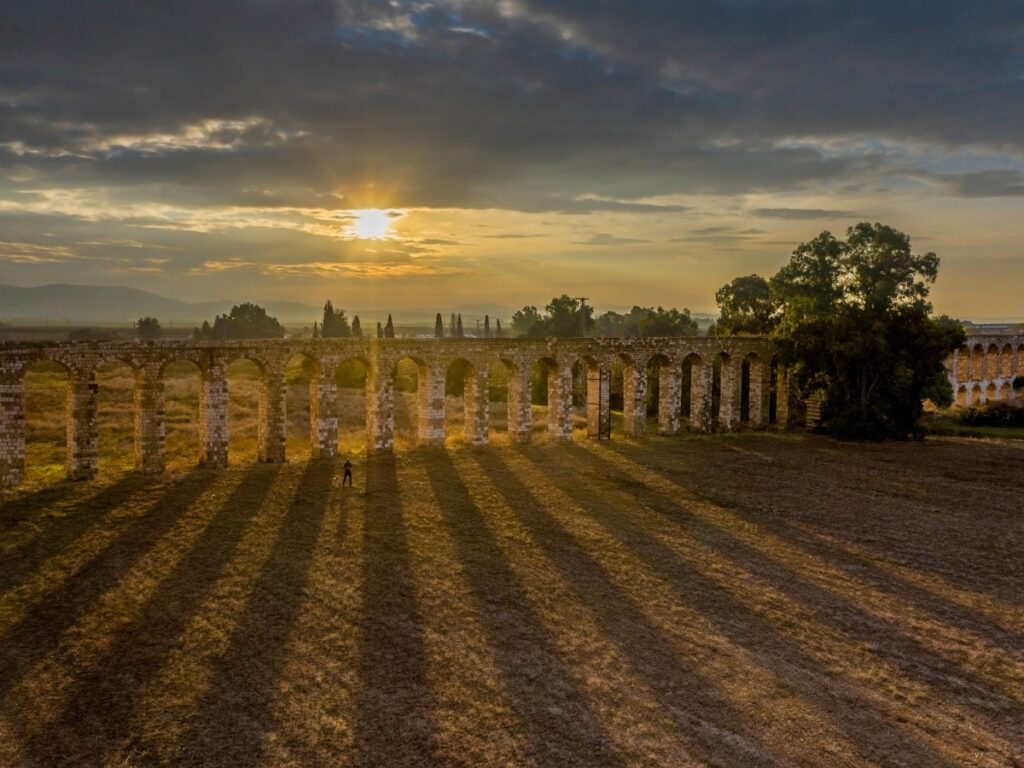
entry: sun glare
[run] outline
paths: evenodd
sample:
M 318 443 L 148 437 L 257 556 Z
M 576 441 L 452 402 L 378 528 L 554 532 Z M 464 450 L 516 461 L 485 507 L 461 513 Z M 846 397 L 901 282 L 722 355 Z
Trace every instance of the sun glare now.
M 352 212 L 355 216 L 351 229 L 352 234 L 359 239 L 383 239 L 388 237 L 395 218 L 390 211 L 375 209 L 359 209 Z

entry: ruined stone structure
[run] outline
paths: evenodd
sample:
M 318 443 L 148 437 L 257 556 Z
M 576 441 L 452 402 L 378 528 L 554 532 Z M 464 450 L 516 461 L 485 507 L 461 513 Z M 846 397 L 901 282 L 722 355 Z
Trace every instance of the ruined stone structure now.
M 69 376 L 66 400 L 67 474 L 70 479 L 88 479 L 97 473 L 96 370 L 113 361 L 125 362 L 134 371 L 135 465 L 140 472 L 157 473 L 164 469 L 164 368 L 173 361 L 191 361 L 201 374 L 199 426 L 202 465 L 220 467 L 228 464 L 228 384 L 225 373 L 230 362 L 242 358 L 253 361 L 261 372 L 258 412 L 258 458 L 265 462 L 285 461 L 285 368 L 296 355 L 306 357 L 313 371 L 310 384 L 310 430 L 313 456 L 333 456 L 337 453 L 338 425 L 336 371 L 346 360 L 359 359 L 366 367 L 366 423 L 369 448 L 385 451 L 393 447 L 395 367 L 401 359 L 411 359 L 417 367 L 417 437 L 422 445 L 445 443 L 445 380 L 449 365 L 462 360 L 465 371 L 465 441 L 477 445 L 487 444 L 489 429 L 488 368 L 503 365 L 508 381 L 508 433 L 513 442 L 528 441 L 531 431 L 530 374 L 537 364 L 547 371 L 549 437 L 555 440 L 571 440 L 573 367 L 581 362 L 585 371 L 587 434 L 597 440 L 610 436 L 610 377 L 614 362 L 623 366 L 624 433 L 631 438 L 643 437 L 647 422 L 647 373 L 656 370 L 658 378 L 658 432 L 675 435 L 683 426 L 681 395 L 685 373 L 689 371 L 690 391 L 687 428 L 701 432 L 788 423 L 789 401 L 786 375 L 772 365 L 772 345 L 766 338 L 559 339 L 356 339 L 280 340 L 212 343 L 174 342 L 95 342 L 3 345 L 0 349 L 0 485 L 16 486 L 25 475 L 24 373 L 33 363 L 44 359 L 61 365 Z
M 953 389 L 957 405 L 964 407 L 998 401 L 1009 401 L 1016 397 L 1013 386 L 1014 378 L 1024 375 L 1024 334 L 1005 335 L 979 334 L 968 336 L 966 344 L 954 352 L 946 361 L 947 374 Z

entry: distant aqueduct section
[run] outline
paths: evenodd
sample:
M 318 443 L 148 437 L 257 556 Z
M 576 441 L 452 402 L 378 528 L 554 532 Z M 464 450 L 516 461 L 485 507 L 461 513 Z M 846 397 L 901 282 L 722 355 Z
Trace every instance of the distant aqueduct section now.
M 966 343 L 946 360 L 947 373 L 955 395 L 955 402 L 961 406 L 969 406 L 998 401 L 1009 401 L 1015 398 L 1013 383 L 1015 378 L 1024 375 L 1024 334 L 1012 335 L 977 334 L 968 336 Z
M 741 414 L 749 427 L 788 423 L 788 380 L 772 363 L 773 346 L 767 339 L 752 337 L 715 338 L 483 339 L 368 339 L 272 340 L 218 343 L 156 342 L 8 343 L 0 346 L 0 485 L 10 487 L 23 481 L 25 464 L 24 373 L 35 361 L 51 361 L 63 366 L 68 376 L 66 403 L 67 476 L 72 479 L 91 479 L 98 470 L 97 369 L 116 360 L 128 364 L 134 372 L 135 466 L 141 472 L 158 473 L 164 470 L 164 368 L 173 361 L 191 361 L 200 373 L 199 432 L 201 465 L 223 467 L 228 462 L 228 364 L 241 358 L 253 361 L 260 370 L 257 455 L 261 462 L 285 461 L 285 367 L 299 354 L 311 362 L 310 405 L 312 456 L 329 458 L 338 452 L 338 411 L 335 372 L 344 362 L 358 358 L 366 367 L 366 421 L 368 448 L 387 451 L 393 447 L 395 374 L 397 363 L 408 357 L 417 367 L 417 443 L 443 446 L 445 438 L 445 376 L 451 363 L 465 362 L 464 439 L 470 444 L 486 445 L 489 431 L 488 367 L 504 365 L 508 383 L 508 431 L 511 442 L 528 442 L 532 427 L 530 374 L 537 363 L 547 370 L 549 440 L 572 439 L 572 370 L 577 361 L 585 366 L 587 435 L 598 440 L 610 436 L 610 381 L 613 362 L 623 365 L 624 434 L 638 439 L 646 432 L 647 366 L 658 369 L 658 432 L 675 435 L 685 426 L 694 431 L 729 430 L 739 427 Z M 690 374 L 689 424 L 681 424 L 684 365 Z M 720 394 L 712 402 L 715 383 Z

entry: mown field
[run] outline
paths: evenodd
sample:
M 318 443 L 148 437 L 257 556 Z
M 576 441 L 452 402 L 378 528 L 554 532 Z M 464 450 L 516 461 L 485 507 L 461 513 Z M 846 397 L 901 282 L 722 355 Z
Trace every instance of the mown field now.
M 283 466 L 241 465 L 219 473 L 183 469 L 155 481 L 109 470 L 99 482 L 30 487 L 0 504 L 0 765 L 667 765 L 802 765 L 1011 766 L 1024 761 L 1024 516 L 1024 444 L 943 439 L 917 444 L 843 444 L 804 435 L 745 434 L 547 446 L 407 450 L 356 459 L 356 487 L 341 489 L 338 462 L 293 461 Z

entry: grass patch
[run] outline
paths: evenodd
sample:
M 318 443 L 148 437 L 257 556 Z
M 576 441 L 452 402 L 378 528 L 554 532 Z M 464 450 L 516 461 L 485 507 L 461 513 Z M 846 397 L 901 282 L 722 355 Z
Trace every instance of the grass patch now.
M 98 482 L 23 489 L 0 504 L 0 765 L 853 765 L 1006 766 L 1020 760 L 1024 713 L 1024 566 L 1021 560 L 1024 452 L 1014 443 L 929 440 L 922 444 L 847 444 L 810 436 L 749 433 L 715 438 L 692 436 L 576 445 L 412 450 L 357 459 L 355 489 L 340 488 L 340 461 L 298 461 L 152 479 L 109 473 Z

